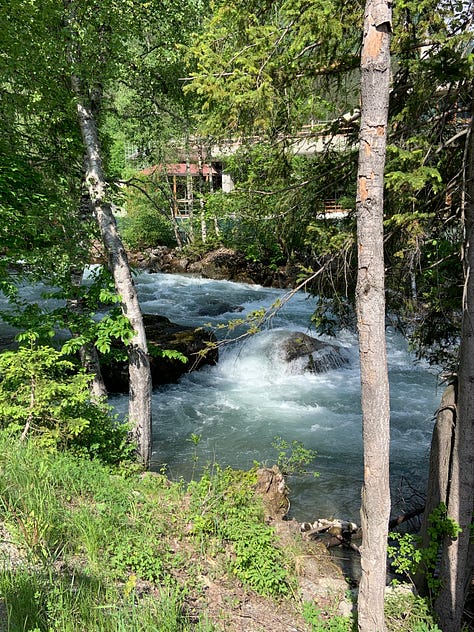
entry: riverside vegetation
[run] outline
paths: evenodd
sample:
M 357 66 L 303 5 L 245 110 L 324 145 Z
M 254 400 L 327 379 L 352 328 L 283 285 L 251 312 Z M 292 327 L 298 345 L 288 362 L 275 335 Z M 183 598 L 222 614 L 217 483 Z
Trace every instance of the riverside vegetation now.
M 349 588 L 322 543 L 304 541 L 295 521 L 272 521 L 265 516 L 263 498 L 256 494 L 258 465 L 247 472 L 221 468 L 217 463 L 200 464 L 196 455 L 192 481 L 170 480 L 163 473 L 146 472 L 137 464 L 134 444 L 129 440 L 127 425 L 118 423 L 102 400 L 92 400 L 89 391 L 90 376 L 76 369 L 64 353 L 40 344 L 31 335 L 19 336 L 19 349 L 1 354 L 0 410 L 0 629 L 10 632 L 154 631 L 165 632 L 240 630 L 253 631 L 280 630 L 349 632 L 356 625 L 351 615 L 341 617 L 340 604 Z M 405 594 L 387 602 L 392 630 L 437 631 L 426 603 Z M 274 437 L 275 461 L 285 475 L 303 471 L 316 455 L 298 442 Z M 197 445 L 200 436 L 191 434 L 189 441 Z
M 162 473 L 144 473 L 136 466 L 128 450 L 114 465 L 91 457 L 84 446 L 60 450 L 40 445 L 33 435 L 22 441 L 9 429 L 0 433 L 0 527 L 1 531 L 0 606 L 0 629 L 12 632 L 136 631 L 141 630 L 165 632 L 240 630 L 286 630 L 348 632 L 356 625 L 352 618 L 337 615 L 337 592 L 321 600 L 305 600 L 300 589 L 302 561 L 311 556 L 321 575 L 335 573 L 324 547 L 302 541 L 298 533 L 283 541 L 275 529 L 264 521 L 262 501 L 255 496 L 256 467 L 246 472 L 224 469 L 209 463 L 193 481 L 171 481 Z M 387 600 L 387 619 L 390 629 L 425 632 L 437 630 L 426 603 L 408 594 L 400 594 Z M 279 458 L 288 462 L 292 455 L 284 449 L 292 446 L 278 441 Z
M 85 361 L 101 337 L 87 291 L 78 284 L 82 270 L 90 261 L 92 242 L 100 236 L 106 248 L 121 318 L 119 330 L 128 338 L 131 389 L 129 417 L 140 443 L 141 462 L 148 463 L 151 450 L 151 392 L 143 323 L 112 211 L 118 205 L 125 210 L 130 245 L 170 245 L 243 249 L 246 258 L 277 268 L 296 265 L 322 300 L 312 322 L 326 333 L 337 324 L 353 325 L 359 229 L 353 210 L 359 206 L 357 147 L 365 108 L 359 113 L 359 56 L 364 12 L 357 3 L 297 0 L 234 2 L 196 0 L 148 2 L 22 0 L 4 3 L 1 15 L 0 256 L 0 288 L 17 304 L 22 332 L 51 323 L 80 338 Z M 472 3 L 404 0 L 392 8 L 384 0 L 374 11 L 393 32 L 391 79 L 389 120 L 377 129 L 387 135 L 384 218 L 374 233 L 383 238 L 385 262 L 372 286 L 386 289 L 387 308 L 402 322 L 416 349 L 459 378 L 451 463 L 454 474 L 445 488 L 447 515 L 462 529 L 456 539 L 444 538 L 440 569 L 443 586 L 436 608 L 446 632 L 458 632 L 470 576 L 469 553 L 474 483 L 471 448 L 474 442 L 472 373 L 474 308 L 473 267 L 473 193 Z M 28 576 L 23 563 L 10 572 L 11 582 L 23 571 L 26 589 L 4 590 L 7 618 L 23 611 L 11 598 L 31 588 L 32 602 L 44 619 L 23 619 L 16 629 L 108 629 L 105 623 L 54 622 L 54 617 L 66 617 L 66 595 L 91 616 L 113 617 L 108 605 L 125 614 L 146 602 L 148 594 L 180 596 L 178 611 L 193 612 L 186 592 L 190 575 L 209 597 L 192 603 L 214 604 L 212 575 L 223 559 L 233 572 L 240 553 L 234 521 L 225 531 L 226 516 L 204 524 L 215 531 L 193 532 L 201 522 L 190 517 L 192 489 L 182 489 L 183 524 L 192 524 L 166 556 L 168 535 L 149 531 L 157 504 L 167 502 L 162 521 L 168 530 L 181 505 L 155 496 L 148 516 L 138 501 L 122 510 L 126 529 L 114 515 L 119 541 L 101 525 L 102 513 L 113 515 L 110 505 L 89 494 L 93 527 L 84 535 L 65 534 L 53 545 L 43 544 L 39 509 L 26 507 L 17 525 L 13 503 L 5 506 L 6 527 L 19 550 L 29 551 L 28 538 L 38 539 Z M 76 459 L 112 457 L 104 444 L 107 423 L 98 410 L 85 411 L 79 380 L 42 390 L 43 377 L 26 364 L 30 388 L 15 388 L 15 374 L 9 380 L 13 404 L 0 412 L 0 426 L 15 424 L 17 436 L 40 436 L 43 451 L 74 449 Z M 48 313 L 15 297 L 19 261 L 27 277 L 61 289 L 71 308 Z M 161 164 L 213 165 L 232 177 L 234 192 L 224 194 L 213 177 L 192 179 L 189 166 L 179 188 Z M 127 555 L 163 562 L 161 575 L 146 577 L 138 564 L 119 563 L 108 547 Z M 178 575 L 174 565 L 183 552 L 182 543 L 195 547 L 195 558 L 181 573 L 178 591 L 164 579 Z M 360 603 L 373 602 L 383 619 L 383 572 L 371 591 L 362 589 Z M 292 582 L 279 576 L 279 604 L 298 603 L 299 595 Z M 244 140 L 235 156 L 213 156 L 210 149 L 224 139 Z M 55 530 L 60 533 L 75 515 L 83 499 L 70 498 Z M 298 142 L 324 140 L 324 150 L 307 156 L 295 153 Z M 303 625 L 317 627 L 321 618 L 305 605 Z M 83 543 L 98 530 L 96 562 Z M 339 220 L 326 218 L 326 210 L 338 207 L 345 212 Z M 264 624 L 247 613 L 239 628 Z M 31 486 L 18 491 L 20 507 L 34 491 Z M 132 482 L 127 497 L 139 498 L 141 482 Z M 263 547 L 273 566 L 286 559 Z M 21 479 L 13 477 L 2 497 L 7 499 Z M 364 534 L 380 522 L 380 503 Z M 210 556 L 208 545 L 217 541 L 225 552 Z M 185 192 L 187 217 L 175 217 Z M 255 527 L 249 549 L 266 533 Z M 359 616 L 359 630 L 371 631 L 367 617 Z M 22 455 L 28 469 L 37 471 L 32 455 Z M 134 629 L 123 618 L 111 628 Z M 14 442 L 3 450 L 12 459 L 17 450 Z M 57 368 L 55 378 L 68 378 L 68 369 Z M 86 586 L 98 601 L 95 608 L 86 597 Z M 42 494 L 46 488 L 47 474 L 37 479 Z M 267 629 L 292 629 L 275 620 Z M 164 548 L 146 555 L 157 539 Z M 210 572 L 195 573 L 205 559 Z M 383 571 L 385 552 L 373 567 Z M 148 589 L 133 589 L 133 576 Z M 54 418 L 48 409 L 49 399 L 56 401 Z M 118 590 L 115 602 L 103 594 Z M 47 568 L 53 580 L 34 569 Z M 248 586 L 249 572 L 237 578 Z M 236 628 L 216 618 L 212 624 Z M 432 479 L 441 476 L 441 459 Z M 141 613 L 141 629 L 150 627 Z M 44 410 L 40 419 L 31 404 Z M 143 178 L 150 168 L 157 178 Z

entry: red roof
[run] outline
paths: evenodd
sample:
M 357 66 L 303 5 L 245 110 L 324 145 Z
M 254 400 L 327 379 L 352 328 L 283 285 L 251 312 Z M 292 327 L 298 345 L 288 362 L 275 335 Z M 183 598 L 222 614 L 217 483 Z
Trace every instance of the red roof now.
M 173 176 L 173 175 L 186 177 L 188 173 L 187 163 L 172 163 L 165 165 L 167 174 Z M 203 164 L 200 172 L 198 165 L 195 163 L 189 163 L 189 175 L 193 177 L 197 177 L 201 175 L 205 177 L 209 175 L 211 168 L 208 164 Z M 160 164 L 149 167 L 142 170 L 142 174 L 149 176 L 162 172 L 164 165 Z M 217 175 L 218 172 L 212 167 L 212 175 Z

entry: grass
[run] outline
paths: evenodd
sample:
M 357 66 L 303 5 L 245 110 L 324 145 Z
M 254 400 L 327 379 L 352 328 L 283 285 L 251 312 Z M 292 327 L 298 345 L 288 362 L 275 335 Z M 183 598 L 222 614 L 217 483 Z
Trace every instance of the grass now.
M 180 631 L 216 629 L 200 617 L 189 616 L 187 605 L 187 595 L 202 592 L 197 576 L 197 556 L 216 559 L 221 573 L 240 578 L 244 584 L 263 594 L 280 594 L 286 583 L 286 562 L 283 554 L 275 545 L 270 527 L 264 524 L 252 490 L 256 473 L 238 473 L 217 468 L 207 471 L 197 483 L 171 482 L 162 475 L 148 473 L 127 475 L 91 460 L 65 453 L 47 452 L 30 442 L 21 443 L 2 433 L 0 440 L 0 520 L 22 559 L 21 564 L 13 565 L 6 560 L 0 572 L 0 589 L 7 631 L 140 630 Z
M 164 475 L 116 469 L 93 460 L 64 452 L 47 452 L 30 441 L 20 442 L 0 432 L 0 527 L 5 539 L 0 544 L 0 629 L 6 632 L 155 632 L 217 632 L 232 629 L 231 615 L 251 599 L 268 601 L 267 611 L 273 613 L 285 606 L 301 628 L 311 632 L 348 632 L 353 629 L 353 620 L 340 617 L 322 618 L 314 605 L 305 606 L 299 594 L 296 558 L 301 552 L 297 546 L 278 546 L 278 539 L 263 519 L 262 507 L 254 492 L 257 471 L 241 472 L 210 465 L 191 483 L 171 482 Z M 417 606 L 409 611 L 420 632 L 436 630 L 428 612 Z M 409 629 L 397 623 L 397 616 L 406 617 L 407 607 L 394 604 L 388 612 L 391 629 Z M 214 609 L 212 623 L 205 614 L 214 600 L 222 600 L 222 607 Z M 221 594 L 207 592 L 210 587 Z
M 434 617 L 431 612 L 430 605 L 428 599 L 418 597 L 411 593 L 403 590 L 399 591 L 395 590 L 387 595 L 385 601 L 385 614 L 388 632 L 441 632 L 437 625 Z
M 0 519 L 22 558 L 21 564 L 13 565 L 6 560 L 0 572 L 0 588 L 7 631 L 60 631 L 157 630 L 161 631 L 212 630 L 210 626 L 199 621 L 192 623 L 187 618 L 185 606 L 186 587 L 173 580 L 173 572 L 178 570 L 180 562 L 172 557 L 169 542 L 174 535 L 170 516 L 183 511 L 183 491 L 179 485 L 171 485 L 161 476 L 126 477 L 113 472 L 99 463 L 64 453 L 46 453 L 31 443 L 21 444 L 3 435 L 0 439 Z
M 192 629 L 204 632 L 211 632 L 214 628 L 203 620 L 192 625 L 186 616 L 183 606 L 183 597 L 176 586 L 162 587 L 155 594 L 138 597 L 134 590 L 127 587 L 114 587 L 87 575 L 67 577 L 50 573 L 45 576 L 20 569 L 16 571 L 4 571 L 1 576 L 0 590 L 4 600 L 6 612 L 6 629 L 12 632 L 36 631 L 81 632 L 85 631 L 118 632 L 137 632 L 145 630 L 152 632 L 185 632 Z

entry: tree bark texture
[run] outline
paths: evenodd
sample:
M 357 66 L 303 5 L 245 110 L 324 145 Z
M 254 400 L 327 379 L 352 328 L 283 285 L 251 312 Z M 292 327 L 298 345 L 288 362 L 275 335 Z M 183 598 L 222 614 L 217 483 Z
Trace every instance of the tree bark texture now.
M 189 140 L 189 134 L 187 131 L 186 136 L 185 151 L 186 149 L 186 193 L 187 203 L 186 201 L 189 221 L 189 239 L 190 243 L 194 243 L 194 193 L 193 180 L 191 172 L 191 164 Z
M 389 391 L 385 333 L 385 287 L 383 241 L 383 196 L 390 75 L 391 4 L 387 1 L 368 0 L 365 9 L 363 44 L 361 62 L 361 120 L 357 191 L 358 270 L 356 298 L 361 374 L 361 394 L 364 453 L 364 481 L 362 493 L 361 520 L 362 533 L 361 560 L 362 573 L 359 591 L 358 624 L 360 632 L 381 632 L 385 631 L 384 606 L 388 525 L 390 512 L 389 463 L 390 423 Z
M 474 119 L 474 108 L 467 140 L 468 146 L 466 168 L 464 218 L 464 286 L 458 383 L 457 421 L 454 431 L 454 438 L 451 473 L 447 506 L 448 517 L 455 521 L 462 530 L 456 539 L 445 537 L 443 544 L 439 578 L 442 584 L 435 606 L 443 632 L 458 632 L 461 628 L 464 605 L 473 570 L 472 565 L 472 545 L 471 531 L 473 511 L 474 479 Z
M 76 100 L 78 117 L 86 154 L 86 183 L 107 256 L 110 269 L 113 275 L 116 290 L 121 299 L 123 312 L 128 317 L 135 334 L 128 347 L 130 392 L 129 407 L 129 420 L 133 427 L 134 438 L 138 441 L 139 459 L 146 468 L 149 464 L 151 455 L 151 398 L 152 386 L 146 336 L 140 307 L 127 256 L 118 231 L 111 204 L 106 197 L 106 183 L 102 164 L 100 146 L 96 121 L 91 107 L 78 77 L 72 77 L 72 85 Z
M 90 388 L 92 396 L 99 400 L 107 397 L 107 391 L 102 374 L 97 350 L 92 342 L 88 342 L 79 348 L 79 354 L 82 365 L 86 372 L 92 376 L 92 380 Z M 84 312 L 84 299 L 80 293 L 84 271 L 83 267 L 72 266 L 70 271 L 71 285 L 73 289 L 73 297 L 67 299 L 67 305 L 68 311 L 72 312 L 81 317 Z M 91 218 L 93 213 L 91 201 L 88 195 L 82 195 L 78 211 L 78 218 L 82 225 L 86 225 Z M 89 248 L 88 242 L 83 238 L 80 245 L 85 250 Z M 72 332 L 72 335 L 79 335 Z
M 419 547 L 424 548 L 428 547 L 430 542 L 429 527 L 429 518 L 433 511 L 442 503 L 448 504 L 449 484 L 451 477 L 451 467 L 452 463 L 454 431 L 456 423 L 456 390 L 455 385 L 451 384 L 444 391 L 436 417 L 436 421 L 431 442 L 429 471 L 427 495 L 420 533 L 421 542 Z M 419 595 L 427 596 L 429 592 L 425 568 L 421 568 L 416 574 L 414 580 Z

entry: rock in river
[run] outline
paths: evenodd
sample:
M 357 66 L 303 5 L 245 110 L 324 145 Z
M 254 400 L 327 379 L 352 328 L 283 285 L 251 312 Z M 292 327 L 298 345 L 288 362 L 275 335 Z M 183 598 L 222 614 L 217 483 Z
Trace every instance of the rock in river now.
M 168 318 L 162 316 L 150 314 L 144 314 L 143 316 L 150 354 L 150 363 L 153 386 L 176 382 L 184 373 L 198 369 L 207 364 L 216 364 L 218 356 L 217 348 L 209 347 L 209 343 L 215 341 L 214 335 L 209 331 L 172 323 Z M 108 357 L 102 359 L 102 371 L 105 383 L 109 392 L 128 393 L 128 363 Z M 164 350 L 177 351 L 187 357 L 188 361 L 184 363 L 178 359 L 163 357 L 159 352 Z M 204 356 L 199 354 L 204 350 L 208 350 Z
M 288 363 L 296 363 L 302 366 L 303 370 L 318 373 L 340 368 L 349 364 L 349 358 L 342 347 L 319 340 L 301 332 L 292 332 L 281 342 L 281 352 L 284 360 Z

